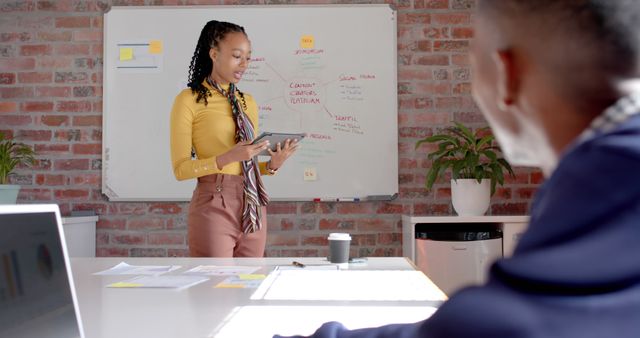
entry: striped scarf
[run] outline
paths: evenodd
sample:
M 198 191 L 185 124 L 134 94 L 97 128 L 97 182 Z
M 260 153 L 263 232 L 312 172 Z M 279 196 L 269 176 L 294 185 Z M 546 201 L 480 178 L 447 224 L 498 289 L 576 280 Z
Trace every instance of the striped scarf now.
M 261 206 L 267 205 L 269 199 L 261 179 L 257 157 L 255 157 L 250 160 L 241 161 L 244 179 L 244 203 L 242 217 L 242 228 L 245 233 L 251 233 L 260 230 L 262 226 Z M 231 106 L 236 125 L 235 142 L 250 141 L 254 139 L 254 128 L 251 122 L 239 103 L 235 94 L 236 90 L 235 84 L 231 83 L 227 92 L 217 83 L 209 77 L 207 81 L 215 90 L 228 99 Z

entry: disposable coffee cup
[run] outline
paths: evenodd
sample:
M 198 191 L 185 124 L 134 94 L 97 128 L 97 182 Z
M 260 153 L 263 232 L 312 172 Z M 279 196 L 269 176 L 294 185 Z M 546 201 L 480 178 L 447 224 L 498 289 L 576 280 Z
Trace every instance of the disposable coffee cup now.
M 328 238 L 329 244 L 329 261 L 332 263 L 347 263 L 349 258 L 349 252 L 351 237 L 348 233 L 331 233 Z

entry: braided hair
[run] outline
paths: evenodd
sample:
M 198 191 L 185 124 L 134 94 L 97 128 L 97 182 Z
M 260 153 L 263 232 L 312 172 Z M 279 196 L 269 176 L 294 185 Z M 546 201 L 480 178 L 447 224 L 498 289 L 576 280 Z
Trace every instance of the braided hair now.
M 202 83 L 211 73 L 213 69 L 213 63 L 209 54 L 210 49 L 218 47 L 219 42 L 229 33 L 234 32 L 246 33 L 243 27 L 232 23 L 211 20 L 203 27 L 189 67 L 188 85 L 191 89 L 193 94 L 197 94 L 196 102 L 204 101 L 205 107 L 208 103 L 207 98 L 211 93 Z M 241 92 L 242 98 L 244 102 L 244 96 Z

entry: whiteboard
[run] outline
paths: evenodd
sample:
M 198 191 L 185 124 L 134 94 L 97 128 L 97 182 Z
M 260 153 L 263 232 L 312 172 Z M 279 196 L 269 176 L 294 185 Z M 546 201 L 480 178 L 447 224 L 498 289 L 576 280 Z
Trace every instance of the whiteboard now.
M 384 199 L 398 193 L 397 70 L 396 11 L 388 5 L 298 5 L 300 6 L 113 7 L 104 17 L 104 78 L 102 191 L 112 201 L 181 201 L 190 199 L 197 180 L 178 181 L 174 178 L 170 156 L 169 131 L 170 112 L 175 96 L 187 85 L 188 67 L 201 29 L 208 20 L 228 21 L 244 26 L 252 45 L 252 61 L 237 88 L 253 95 L 259 107 L 260 130 L 274 132 L 302 132 L 308 135 L 301 143 L 301 147 L 274 176 L 263 176 L 266 188 L 272 200 L 350 199 Z

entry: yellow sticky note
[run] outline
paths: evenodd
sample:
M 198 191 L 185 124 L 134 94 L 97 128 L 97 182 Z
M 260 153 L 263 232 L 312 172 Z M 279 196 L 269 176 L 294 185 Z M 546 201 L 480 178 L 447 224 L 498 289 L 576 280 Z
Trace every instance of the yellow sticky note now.
M 143 286 L 142 284 L 134 283 L 121 282 L 117 282 L 109 285 L 107 286 L 114 288 L 124 288 L 139 287 Z
M 263 274 L 239 274 L 238 277 L 242 280 L 258 280 L 266 278 L 267 277 Z
M 161 40 L 151 40 L 149 44 L 149 48 L 148 50 L 150 54 L 161 54 L 163 50 L 163 44 Z
M 313 181 L 317 180 L 317 177 L 316 168 L 305 168 L 304 173 L 304 181 Z
M 245 288 L 245 285 L 241 284 L 227 284 L 223 282 L 219 283 L 220 284 L 215 285 L 215 288 Z
M 133 58 L 133 49 L 128 47 L 121 47 L 119 51 L 119 57 L 120 61 L 125 61 L 134 59 Z
M 314 48 L 314 44 L 315 44 L 314 40 L 314 36 L 310 35 L 305 35 L 301 37 L 300 42 L 300 47 L 303 49 L 310 49 Z

